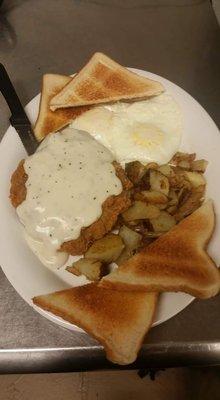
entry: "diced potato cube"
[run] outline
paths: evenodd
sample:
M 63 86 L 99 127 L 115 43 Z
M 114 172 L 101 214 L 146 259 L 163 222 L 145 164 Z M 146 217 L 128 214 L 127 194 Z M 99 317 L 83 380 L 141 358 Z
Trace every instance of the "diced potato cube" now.
M 122 251 L 122 252 L 117 260 L 115 261 L 118 266 L 119 266 L 124 262 L 133 256 L 133 254 L 134 254 L 132 250 L 127 247 Z
M 176 222 L 175 218 L 165 211 L 161 211 L 161 212 L 158 218 L 153 219 L 150 221 L 152 225 L 155 232 L 166 232 L 170 230 L 176 223 Z
M 159 216 L 160 212 L 159 208 L 154 205 L 149 204 L 149 205 L 141 201 L 135 201 L 132 206 L 125 211 L 122 215 L 125 221 L 132 221 L 140 219 L 144 219 L 155 218 Z
M 84 275 L 90 280 L 93 281 L 97 281 L 101 279 L 102 275 L 102 263 L 99 261 L 92 259 L 81 258 L 80 260 L 76 261 L 73 265 L 66 268 L 67 271 L 77 276 Z
M 201 185 L 193 189 L 193 190 L 186 200 L 185 200 L 177 210 L 177 211 L 174 215 L 174 216 L 177 222 L 181 220 L 192 213 L 194 211 L 200 206 L 205 194 L 205 185 Z
M 152 163 L 148 163 L 146 166 L 146 167 L 148 170 L 151 169 L 157 169 L 158 168 L 158 164 L 155 162 L 150 162 Z
M 177 165 L 179 165 L 180 162 L 185 161 L 189 162 L 190 163 L 195 160 L 196 155 L 195 153 L 189 154 L 190 153 L 177 152 L 173 157 L 170 162 L 170 164 Z
M 127 247 L 131 250 L 137 249 L 140 245 L 142 238 L 142 236 L 138 233 L 127 227 L 128 226 L 123 225 L 120 229 L 119 231 L 119 235 L 120 235 L 126 247 Z
M 174 215 L 177 210 L 177 206 L 176 205 L 173 205 L 169 206 L 166 210 L 169 214 Z
M 169 206 L 173 206 L 178 204 L 178 197 L 176 192 L 172 189 L 170 189 L 169 194 Z
M 170 177 L 173 173 L 173 171 L 172 167 L 168 164 L 163 164 L 165 165 L 161 165 L 158 169 L 159 173 L 160 172 L 167 177 Z
M 125 166 L 125 170 L 128 177 L 132 183 L 136 185 L 137 184 L 140 182 L 146 172 L 146 168 L 143 164 L 138 161 L 134 161 L 134 162 L 127 163 Z
M 184 175 L 186 171 L 181 171 L 181 173 L 175 169 L 175 173 L 174 174 L 169 180 L 171 188 L 175 189 L 176 190 L 180 190 L 183 188 L 190 190 L 192 186 L 190 182 L 186 177 L 185 175 Z
M 184 174 L 185 176 L 194 188 L 201 186 L 206 184 L 206 181 L 203 175 L 197 172 L 185 171 Z
M 156 170 L 151 170 L 150 173 L 150 184 L 151 190 L 156 191 L 158 191 L 166 195 L 167 196 L 169 192 L 169 181 L 167 177 Z
M 108 234 L 102 238 L 94 242 L 85 254 L 85 258 L 88 258 L 98 260 L 102 262 L 109 263 L 113 262 L 117 259 L 124 248 L 125 246 L 122 240 L 121 236 L 111 233 Z
M 147 203 L 158 205 L 159 204 L 167 204 L 168 200 L 167 196 L 165 195 L 161 192 L 153 191 L 153 190 L 151 191 L 143 191 L 136 193 L 135 198 L 139 200 L 143 201 Z
M 134 221 L 137 223 L 134 225 L 133 226 L 133 221 L 126 221 L 127 226 L 131 229 L 143 236 L 144 232 L 146 232 L 148 229 L 147 225 L 149 224 L 150 227 L 150 223 L 148 219 L 144 219 L 146 220 L 138 220 Z
M 207 161 L 203 159 L 199 160 L 196 160 L 191 163 L 191 170 L 194 171 L 200 172 L 203 173 L 205 172 L 208 165 L 208 161 Z
M 162 203 L 156 205 L 159 209 L 160 210 L 165 210 L 167 207 L 168 203 L 164 204 L 160 204 Z
M 178 167 L 188 170 L 190 169 L 191 165 L 189 161 L 185 160 L 182 160 L 184 161 L 180 161 L 178 164 Z

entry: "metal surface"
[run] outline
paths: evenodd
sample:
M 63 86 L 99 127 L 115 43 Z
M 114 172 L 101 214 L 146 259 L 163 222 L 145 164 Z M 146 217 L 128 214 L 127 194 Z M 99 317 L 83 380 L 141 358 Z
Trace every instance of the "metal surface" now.
M 48 72 L 68 74 L 76 71 L 95 50 L 103 51 L 125 65 L 150 71 L 169 79 L 185 89 L 203 105 L 218 125 L 220 125 L 219 101 L 220 97 L 220 30 L 209 1 L 184 0 L 166 1 L 128 0 L 124 1 L 108 0 L 81 1 L 77 0 L 40 0 L 8 1 L 4 2 L 0 19 L 0 56 L 15 84 L 21 101 L 24 105 L 39 92 L 42 74 Z M 105 360 L 103 351 L 96 341 L 84 334 L 71 332 L 55 325 L 36 313 L 19 296 L 10 285 L 4 275 L 0 271 L 0 346 L 4 351 L 0 351 L 0 372 L 19 372 L 76 370 L 102 368 L 110 368 L 110 364 Z M 220 364 L 220 321 L 219 316 L 220 296 L 206 301 L 197 300 L 175 317 L 163 324 L 151 330 L 136 365 L 141 366 L 203 365 Z M 4 102 L 0 99 L 1 137 L 8 126 L 8 110 Z
M 213 366 L 219 364 L 220 352 L 220 343 L 171 343 L 167 342 L 154 345 L 145 344 L 142 348 L 137 362 L 129 366 L 118 366 L 106 361 L 102 348 L 97 346 L 85 347 L 46 349 L 24 349 L 5 351 L 7 350 L 0 350 L 0 373 L 13 373 L 17 371 L 21 371 L 25 373 L 59 372 L 80 371 L 84 371 L 98 369 L 123 369 L 155 368 L 187 366 Z

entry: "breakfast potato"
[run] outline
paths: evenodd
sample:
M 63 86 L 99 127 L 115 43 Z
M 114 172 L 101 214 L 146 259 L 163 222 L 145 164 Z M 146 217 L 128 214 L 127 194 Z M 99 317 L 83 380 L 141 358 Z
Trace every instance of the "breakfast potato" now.
M 205 185 L 206 183 L 204 176 L 198 172 L 184 171 L 184 175 L 188 180 L 191 183 L 192 187 L 196 188 L 202 185 Z
M 150 162 L 152 163 L 148 163 L 146 166 L 146 168 L 147 170 L 152 169 L 158 169 L 159 165 L 155 162 Z
M 160 192 L 167 196 L 169 192 L 169 181 L 167 177 L 160 172 L 156 170 L 151 170 L 150 173 L 150 184 L 151 190 Z
M 109 263 L 113 262 L 117 259 L 124 248 L 125 246 L 121 237 L 121 236 L 111 233 L 108 234 L 102 238 L 94 242 L 85 254 L 85 258 L 92 259 L 94 259 L 102 262 Z
M 138 161 L 134 161 L 134 162 L 127 163 L 125 166 L 125 171 L 130 181 L 135 185 L 137 185 L 141 180 L 146 172 L 146 168 L 142 163 Z
M 194 189 L 190 194 L 187 199 L 183 202 L 174 215 L 174 216 L 177 222 L 181 220 L 192 213 L 194 211 L 200 206 L 203 200 L 205 193 L 205 185 L 202 185 L 195 188 Z
M 96 281 L 100 280 L 103 274 L 102 262 L 92 259 L 81 258 L 81 259 L 72 264 L 72 266 L 69 266 L 65 269 L 69 272 L 77 276 L 84 275 L 91 281 Z
M 177 209 L 177 205 L 172 205 L 168 207 L 167 207 L 166 211 L 171 215 L 174 215 L 176 213 Z
M 205 172 L 208 165 L 208 161 L 207 161 L 203 159 L 199 160 L 196 160 L 191 163 L 191 170 L 194 171 L 200 172 L 203 173 Z
M 169 206 L 175 206 L 177 205 L 179 200 L 178 197 L 178 196 L 174 189 L 171 188 L 169 192 L 169 197 L 168 195 L 169 200 L 168 202 Z
M 142 201 L 135 201 L 132 206 L 125 211 L 122 215 L 125 221 L 132 221 L 141 219 L 145 219 L 156 218 L 159 216 L 160 212 L 159 208 L 154 205 L 148 204 Z
M 145 190 L 147 191 L 142 191 L 135 194 L 134 197 L 136 200 L 140 200 L 145 202 L 148 203 L 156 205 L 167 205 L 168 200 L 167 196 L 162 193 L 162 192 L 153 191 Z
M 119 231 L 119 235 L 120 235 L 126 247 L 127 247 L 131 250 L 136 250 L 140 245 L 142 238 L 142 236 L 138 233 L 127 227 L 127 226 L 123 225 L 120 229 Z
M 174 174 L 172 167 L 168 164 L 163 164 L 165 165 L 161 165 L 158 169 L 159 173 L 160 172 L 167 177 L 168 177 L 168 178 Z
M 127 227 L 132 230 L 138 233 L 143 237 L 144 233 L 151 227 L 150 223 L 148 219 L 142 220 L 136 220 L 135 222 L 135 226 L 133 223 L 134 221 L 124 221 Z
M 188 189 L 183 187 L 177 194 L 178 196 L 178 201 L 179 207 L 184 203 L 185 203 L 188 198 L 190 197 L 193 190 L 192 187 L 189 191 Z
M 191 166 L 191 163 L 189 161 L 185 160 L 182 160 L 184 161 L 180 161 L 178 164 L 178 168 L 179 167 L 186 170 L 190 170 Z
M 180 191 L 183 188 L 190 190 L 191 190 L 192 186 L 190 182 L 185 175 L 184 175 L 186 171 L 181 171 L 181 172 L 176 169 L 174 175 L 170 177 L 169 182 L 170 184 L 170 188 L 172 188 L 176 191 Z
M 175 165 L 177 166 L 184 161 L 189 163 L 190 164 L 194 161 L 196 157 L 196 153 L 194 153 L 188 154 L 190 153 L 177 152 L 173 157 L 170 162 L 171 165 Z
M 155 218 L 151 220 L 150 221 L 152 225 L 155 232 L 166 232 L 170 230 L 176 223 L 176 222 L 175 218 L 165 211 L 161 211 L 161 212 L 158 218 Z
M 118 258 L 115 262 L 119 267 L 123 262 L 124 262 L 130 258 L 134 255 L 134 253 L 131 249 L 130 250 L 127 246 L 122 252 Z
M 134 201 L 131 207 L 125 211 L 122 215 L 118 226 L 122 233 L 122 238 L 126 246 L 116 261 L 119 264 L 132 256 L 136 249 L 132 250 L 132 246 L 128 247 L 126 243 L 126 236 L 123 237 L 123 232 L 133 232 L 139 234 L 142 238 L 141 245 L 147 245 L 161 235 L 173 227 L 176 223 L 195 210 L 200 206 L 204 196 L 206 183 L 202 173 L 204 173 L 208 163 L 204 160 L 195 160 L 196 154 L 192 154 L 177 152 L 170 163 L 159 166 L 157 163 L 150 163 L 145 166 L 138 162 L 126 164 L 133 179 L 136 182 L 135 187 L 131 192 L 131 199 Z M 127 227 L 121 227 L 122 224 Z
M 117 264 L 120 265 L 125 261 L 133 256 L 136 251 L 140 246 L 142 239 L 142 235 L 136 232 L 124 225 L 120 228 L 119 233 L 120 237 L 121 236 L 123 241 L 125 245 L 124 249 L 117 260 L 116 261 Z

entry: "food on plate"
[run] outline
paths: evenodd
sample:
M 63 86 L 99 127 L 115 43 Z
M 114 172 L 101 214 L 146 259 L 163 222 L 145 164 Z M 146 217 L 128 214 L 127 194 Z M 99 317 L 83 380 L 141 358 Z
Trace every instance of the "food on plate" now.
M 209 298 L 220 291 L 220 274 L 214 262 L 205 250 L 214 229 L 215 219 L 213 205 L 210 200 L 204 203 L 206 184 L 204 175 L 207 165 L 206 159 L 196 160 L 196 153 L 178 152 L 183 130 L 182 112 L 170 93 L 165 92 L 162 84 L 130 71 L 101 53 L 95 53 L 86 65 L 73 77 L 51 74 L 44 75 L 38 118 L 34 129 L 37 140 L 42 141 L 35 154 L 20 162 L 11 179 L 10 199 L 24 227 L 25 238 L 30 248 L 47 267 L 63 267 L 62 273 L 66 271 L 77 277 L 83 275 L 92 283 L 82 286 L 34 297 L 34 304 L 84 329 L 102 343 L 110 361 L 124 365 L 134 362 L 142 342 L 152 323 L 159 293 L 169 291 L 185 292 L 201 298 Z M 73 262 L 69 255 L 84 257 L 75 257 Z
M 121 237 L 125 246 L 125 247 L 119 256 L 116 261 L 116 264 L 119 265 L 127 259 L 133 256 L 138 249 L 141 247 L 142 237 L 143 236 L 129 228 L 125 225 L 122 225 L 119 231 L 119 234 Z
M 173 165 L 173 161 L 171 160 L 172 167 L 169 163 L 161 166 L 155 163 L 151 163 L 144 165 L 139 162 L 133 162 L 126 164 L 125 169 L 134 186 L 130 190 L 130 196 L 131 206 L 125 211 L 119 214 L 116 223 L 113 228 L 119 230 L 119 239 L 122 238 L 125 248 L 119 246 L 118 256 L 112 257 L 108 260 L 102 258 L 103 252 L 103 248 L 102 243 L 108 245 L 103 247 L 106 248 L 107 254 L 117 254 L 117 249 L 107 236 L 100 240 L 94 241 L 93 245 L 88 249 L 86 255 L 83 251 L 84 257 L 90 257 L 91 252 L 95 251 L 93 258 L 109 264 L 114 261 L 117 265 L 121 265 L 124 261 L 130 258 L 143 247 L 148 245 L 173 227 L 178 222 L 201 206 L 204 197 L 206 185 L 199 186 L 195 187 L 185 175 L 186 170 Z M 161 177 L 162 173 L 168 181 L 169 190 L 167 195 L 163 194 L 163 188 L 160 187 L 163 180 Z M 181 160 L 195 160 L 195 155 L 181 153 Z M 138 245 L 133 246 L 127 243 L 128 236 L 132 240 L 138 240 Z M 159 178 L 156 176 L 152 179 L 152 172 L 159 172 Z M 100 252 L 100 243 L 101 245 L 101 255 L 96 252 L 97 247 Z M 114 239 L 117 243 L 117 235 L 113 234 Z M 156 184 L 157 189 L 162 191 L 157 191 L 153 190 Z M 159 179 L 159 182 L 155 184 L 155 180 Z M 188 168 L 186 172 L 190 172 Z M 123 175 L 121 179 L 123 183 Z M 205 181 L 201 174 L 204 183 Z
M 12 202 L 13 207 L 17 207 L 25 200 L 27 192 L 26 183 L 28 176 L 24 168 L 24 160 L 21 160 L 18 165 L 16 169 L 13 173 L 11 177 L 10 198 L 11 204 Z
M 153 293 L 135 292 L 127 292 L 105 289 L 97 286 L 97 284 L 93 283 L 87 285 L 73 288 L 45 295 L 34 297 L 33 300 L 34 304 L 61 317 L 70 322 L 79 326 L 95 338 L 104 346 L 106 353 L 108 359 L 114 363 L 125 365 L 134 362 L 136 358 L 144 338 L 151 326 L 157 303 L 157 294 Z
M 87 111 L 90 107 L 88 106 L 73 108 L 60 109 L 55 113 L 50 110 L 49 104 L 51 99 L 58 93 L 62 90 L 64 86 L 68 84 L 72 79 L 71 77 L 62 75 L 54 74 L 45 74 L 43 77 L 41 97 L 38 115 L 38 117 L 34 127 L 34 132 L 36 137 L 38 141 L 41 141 L 45 136 L 49 134 L 57 131 L 64 127 L 83 112 Z
M 88 279 L 91 281 L 99 281 L 104 273 L 103 266 L 101 262 L 94 259 L 85 258 L 81 258 L 70 266 L 66 267 L 66 270 L 71 273 L 77 276 L 79 276 L 83 275 Z
M 129 194 L 125 191 L 120 195 L 113 197 L 108 198 L 102 205 L 102 213 L 101 217 L 87 228 L 82 228 L 79 238 L 72 240 L 64 242 L 61 246 L 61 250 L 66 252 L 72 255 L 79 255 L 84 254 L 87 249 L 94 241 L 99 239 L 109 232 L 113 228 L 117 221 L 118 215 L 126 209 L 130 205 L 130 201 Z
M 53 111 L 59 108 L 71 107 L 94 104 L 104 103 L 126 99 L 137 99 L 157 95 L 163 91 L 164 89 L 161 83 L 154 81 L 131 72 L 105 55 L 97 52 L 92 57 L 89 61 L 67 85 L 57 94 L 51 99 L 50 104 L 51 108 Z
M 175 217 L 176 221 L 178 221 L 191 213 L 203 203 L 205 193 L 206 183 L 203 173 L 208 163 L 203 160 L 195 160 L 203 163 L 203 172 L 193 171 L 192 170 L 195 157 L 195 154 L 181 153 L 183 158 L 189 160 L 193 158 L 193 161 L 187 166 L 187 170 L 179 165 L 174 165 L 173 158 L 168 164 L 160 165 L 150 163 L 146 165 L 139 163 L 133 162 L 126 164 L 125 169 L 128 177 L 132 182 L 134 186 L 133 193 L 133 199 L 156 206 L 160 210 L 164 210 Z M 130 212 L 128 208 L 125 213 L 125 215 Z
M 112 234 L 114 233 L 110 233 L 108 234 L 102 238 L 94 242 L 89 248 L 85 254 L 85 258 L 88 258 L 98 260 L 109 264 L 117 260 L 117 259 L 121 253 L 124 248 L 125 247 L 122 239 L 120 235 Z
M 150 221 L 155 232 L 166 232 L 170 230 L 176 223 L 174 216 L 173 216 L 166 211 L 164 211 L 162 210 L 157 218 L 151 218 Z
M 142 238 L 142 236 L 131 229 L 124 225 L 122 225 L 119 231 L 119 235 L 120 235 L 126 247 L 127 247 L 132 251 L 137 249 L 140 245 Z
M 185 153 L 178 151 L 173 157 L 171 161 L 171 164 L 175 166 L 187 165 L 185 163 L 189 164 L 190 166 L 193 163 L 196 157 L 196 153 Z M 185 166 L 184 167 L 185 169 Z
M 25 228 L 26 236 L 29 245 L 42 262 L 48 266 L 63 265 L 69 254 L 79 254 L 86 251 L 89 244 L 105 235 L 113 226 L 117 219 L 118 214 L 126 209 L 130 204 L 129 194 L 123 187 L 127 188 L 131 185 L 120 166 L 115 163 L 112 154 L 105 148 L 97 142 L 87 133 L 67 128 L 61 132 L 47 136 L 40 146 L 35 154 L 27 158 L 24 162 L 19 164 L 18 170 L 12 175 L 11 188 L 11 200 L 16 209 L 19 218 Z
M 139 200 L 146 203 L 147 204 L 152 204 L 156 206 L 160 209 L 166 208 L 169 200 L 167 196 L 160 192 L 159 192 L 152 190 L 144 190 L 142 191 L 138 191 L 134 193 L 134 198 L 135 200 Z
M 146 173 L 147 168 L 145 164 L 144 166 L 140 161 L 135 161 L 125 164 L 125 171 L 128 177 L 131 182 L 137 185 L 139 184 Z
M 197 172 L 195 172 L 185 171 L 184 174 L 188 181 L 191 183 L 192 187 L 197 188 L 197 187 L 205 185 L 206 183 L 205 179 L 201 173 Z
M 140 201 L 134 201 L 134 202 L 131 207 L 124 211 L 122 215 L 124 220 L 129 222 L 130 221 L 145 219 L 157 218 L 160 214 L 160 210 L 154 205 L 144 203 L 146 202 Z
M 150 182 L 150 186 L 152 190 L 160 192 L 167 196 L 168 196 L 169 192 L 169 182 L 168 178 L 164 174 L 157 170 L 154 169 L 150 171 L 150 178 L 149 176 Z
M 158 238 L 155 242 L 144 248 L 138 253 L 128 260 L 121 264 L 119 268 L 103 278 L 100 283 L 102 287 L 118 290 L 137 290 L 162 292 L 167 291 L 182 291 L 201 298 L 208 298 L 217 294 L 220 289 L 220 273 L 214 262 L 207 253 L 206 248 L 214 230 L 215 220 L 213 205 L 211 200 L 209 200 L 193 213 L 171 229 L 171 230 Z
M 117 161 L 123 163 L 127 163 L 133 161 L 138 161 L 145 164 L 152 162 L 160 164 L 164 164 L 168 162 L 179 148 L 182 135 L 182 113 L 179 107 L 170 94 L 166 93 L 143 100 L 128 102 L 120 102 L 95 106 L 73 120 L 72 126 L 77 129 L 81 129 L 87 131 L 98 141 L 108 148 L 114 155 Z
M 176 188 L 176 183 L 175 176 L 180 174 L 184 175 L 186 171 L 182 166 L 180 171 L 174 163 L 172 159 L 170 163 L 160 166 L 155 163 L 144 165 L 139 162 L 132 162 L 126 165 L 126 171 L 128 176 L 133 183 L 134 187 L 130 191 L 130 197 L 132 204 L 127 210 L 119 215 L 117 224 L 113 227 L 119 229 L 118 234 L 108 234 L 100 240 L 95 241 L 91 247 L 84 253 L 84 257 L 88 257 L 105 264 L 105 265 L 114 262 L 119 266 L 129 259 L 135 254 L 171 229 L 179 221 L 197 209 L 201 204 L 204 197 L 205 185 L 194 187 L 192 182 L 185 177 L 181 180 L 176 179 L 178 183 Z M 168 195 L 164 195 L 162 186 L 162 191 L 154 191 L 155 183 L 154 179 L 150 179 L 152 171 L 156 172 L 159 171 L 159 181 L 162 181 L 160 174 L 164 175 L 170 183 Z M 183 153 L 180 160 L 194 160 L 196 156 Z M 101 275 L 98 275 L 94 278 L 85 273 L 81 269 L 81 273 L 85 275 L 89 280 L 101 279 Z M 187 172 L 192 168 L 191 163 L 187 168 Z M 142 190 L 144 184 L 148 190 Z M 161 190 L 160 185 L 157 184 L 157 189 Z M 106 269 L 104 276 L 109 269 Z M 111 240 L 113 236 L 114 242 Z
M 195 160 L 191 163 L 191 167 L 192 171 L 195 171 L 204 173 L 206 170 L 208 163 L 206 160 L 202 159 L 203 160 Z
M 183 191 L 183 199 L 181 205 L 176 209 L 174 214 L 176 221 L 179 221 L 189 215 L 198 208 L 198 205 L 203 201 L 204 197 L 204 185 L 193 189 L 190 193 L 186 193 L 185 195 Z

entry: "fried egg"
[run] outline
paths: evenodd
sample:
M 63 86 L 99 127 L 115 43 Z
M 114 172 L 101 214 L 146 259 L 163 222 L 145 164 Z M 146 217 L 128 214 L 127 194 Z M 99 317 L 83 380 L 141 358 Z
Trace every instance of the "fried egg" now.
M 97 106 L 86 112 L 74 120 L 71 125 L 74 128 L 89 132 L 94 138 L 110 150 L 113 154 L 116 160 L 122 163 L 138 160 L 143 163 L 154 162 L 161 164 L 167 163 L 179 148 L 182 132 L 182 115 L 178 105 L 174 100 L 170 94 L 165 93 L 142 101 L 137 101 L 132 103 L 120 102 L 108 105 Z

